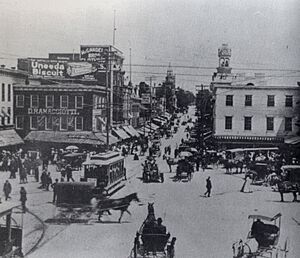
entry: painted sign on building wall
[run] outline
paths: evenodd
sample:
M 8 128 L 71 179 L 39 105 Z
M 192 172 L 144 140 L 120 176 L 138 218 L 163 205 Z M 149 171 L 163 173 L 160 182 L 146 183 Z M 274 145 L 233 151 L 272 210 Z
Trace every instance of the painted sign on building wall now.
M 100 64 L 106 64 L 108 60 L 109 52 L 109 46 L 105 46 L 89 45 L 81 45 L 80 48 L 80 56 L 82 61 L 92 62 L 96 62 Z
M 18 59 L 18 69 L 26 71 L 33 76 L 40 77 L 65 77 L 66 61 L 61 60 L 39 59 L 33 58 L 29 58 L 27 59 Z

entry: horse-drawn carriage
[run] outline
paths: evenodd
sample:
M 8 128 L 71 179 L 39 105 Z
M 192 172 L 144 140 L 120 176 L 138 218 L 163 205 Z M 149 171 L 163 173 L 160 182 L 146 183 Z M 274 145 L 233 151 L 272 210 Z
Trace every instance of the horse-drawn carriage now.
M 154 212 L 153 203 L 148 205 L 148 214 L 146 219 L 139 230 L 136 234 L 134 241 L 134 245 L 131 251 L 129 258 L 148 258 L 152 257 L 161 258 L 175 258 L 175 245 L 176 239 L 174 236 L 170 241 L 170 233 L 167 234 L 166 227 L 161 224 L 162 222 L 161 218 L 156 219 Z
M 192 178 L 192 174 L 194 171 L 194 169 L 192 163 L 187 160 L 187 158 L 183 159 L 180 159 L 177 164 L 178 164 L 176 170 L 176 179 L 180 181 L 184 179 L 188 180 L 189 182 Z
M 232 247 L 233 251 L 233 258 L 271 258 L 286 258 L 288 250 L 288 242 L 287 238 L 282 249 L 278 244 L 280 235 L 281 221 L 281 216 L 283 216 L 279 213 L 273 217 L 269 217 L 260 215 L 249 215 L 248 219 L 252 219 L 252 224 L 251 229 L 248 234 L 246 241 L 240 240 L 234 243 Z
M 153 140 L 152 143 L 152 145 L 149 150 L 150 155 L 154 157 L 160 157 L 161 155 L 161 144 L 160 140 Z
M 292 193 L 293 195 L 293 201 L 297 201 L 297 193 L 300 194 L 300 165 L 285 165 L 281 167 L 282 172 L 278 179 L 276 183 L 277 185 L 277 189 L 281 196 L 281 201 L 283 202 L 284 201 L 283 194 L 286 193 Z
M 142 176 L 143 182 L 147 182 L 145 183 L 152 182 L 159 182 L 163 183 L 164 182 L 164 178 L 163 173 L 160 173 L 157 165 L 155 161 L 155 159 L 148 157 L 148 158 L 143 165 L 143 172 Z

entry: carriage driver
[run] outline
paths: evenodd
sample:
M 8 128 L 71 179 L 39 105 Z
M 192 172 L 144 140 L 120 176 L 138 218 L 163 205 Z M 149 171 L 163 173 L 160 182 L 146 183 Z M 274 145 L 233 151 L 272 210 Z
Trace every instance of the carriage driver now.
M 157 220 L 157 224 L 155 226 L 155 230 L 157 234 L 166 234 L 166 228 L 163 224 L 162 226 L 162 219 L 159 217 Z

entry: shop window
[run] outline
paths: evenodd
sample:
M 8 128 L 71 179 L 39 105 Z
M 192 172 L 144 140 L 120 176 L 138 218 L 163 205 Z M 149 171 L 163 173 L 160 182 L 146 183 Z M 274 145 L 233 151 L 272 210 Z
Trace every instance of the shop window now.
M 275 105 L 275 95 L 268 95 L 267 98 L 267 106 L 270 107 L 274 107 Z
M 30 129 L 33 130 L 37 130 L 38 126 L 38 121 L 37 116 L 30 116 Z
M 52 123 L 53 125 L 52 121 L 52 117 L 50 116 L 48 117 L 46 117 L 46 124 L 45 122 L 46 126 L 46 130 L 52 130 L 53 128 Z
M 291 95 L 286 95 L 285 106 L 288 107 L 293 107 L 293 96 Z
M 67 130 L 68 128 L 68 119 L 67 118 L 69 117 L 65 116 L 61 116 L 63 117 L 60 117 L 60 130 Z
M 46 108 L 53 108 L 54 106 L 54 96 L 52 95 L 47 95 L 46 98 Z
M 84 108 L 83 107 L 83 96 L 76 96 L 75 99 L 75 108 L 80 109 Z
M 24 95 L 16 95 L 16 107 L 18 107 L 23 108 L 24 106 Z
M 78 116 L 77 118 L 76 116 L 76 130 L 83 130 L 83 117 Z
M 245 106 L 252 106 L 252 95 L 245 95 Z
M 16 129 L 24 129 L 24 116 L 16 116 Z
M 39 100 L 38 95 L 31 95 L 31 102 L 30 107 L 33 108 L 37 108 L 39 105 Z
M 225 129 L 227 130 L 231 130 L 232 128 L 232 116 L 225 116 Z
M 233 106 L 233 95 L 226 95 L 226 106 Z
M 266 118 L 267 124 L 267 131 L 273 131 L 274 129 L 274 117 L 268 117 Z
M 244 117 L 244 130 L 252 130 L 252 117 Z
M 285 131 L 292 131 L 292 118 L 290 117 L 285 117 Z
M 61 108 L 68 108 L 68 96 L 67 95 L 63 95 L 61 96 L 60 97 L 60 104 Z

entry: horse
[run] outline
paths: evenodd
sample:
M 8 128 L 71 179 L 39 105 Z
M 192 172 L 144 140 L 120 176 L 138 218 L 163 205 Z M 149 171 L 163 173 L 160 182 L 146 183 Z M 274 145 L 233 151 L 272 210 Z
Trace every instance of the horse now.
M 297 193 L 300 193 L 300 187 L 297 183 L 293 183 L 289 181 L 285 181 L 281 178 L 282 179 L 278 178 L 278 179 L 276 182 L 277 187 L 281 197 L 281 202 L 284 202 L 284 193 L 292 193 L 293 195 L 293 202 L 297 202 Z
M 97 201 L 95 209 L 96 208 L 98 211 L 98 221 L 101 221 L 101 216 L 102 216 L 104 212 L 106 212 L 110 215 L 111 215 L 110 210 L 120 210 L 120 216 L 118 220 L 119 224 L 120 223 L 123 215 L 125 211 L 126 212 L 130 215 L 132 214 L 128 211 L 129 206 L 132 201 L 140 202 L 139 197 L 138 199 L 137 193 L 133 193 L 131 194 L 126 196 L 122 198 L 116 199 L 105 199 Z

